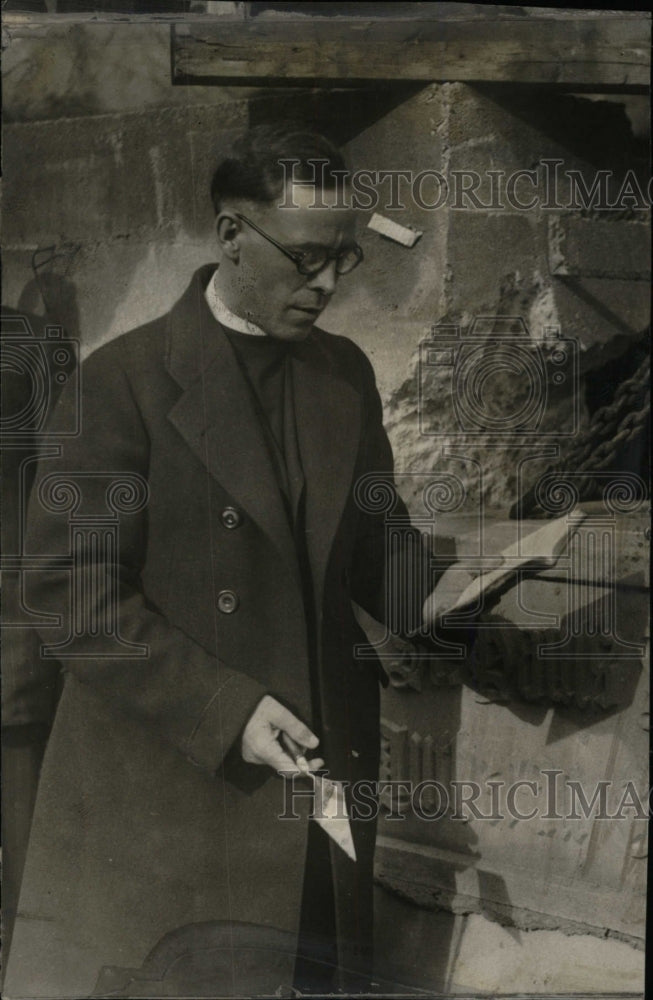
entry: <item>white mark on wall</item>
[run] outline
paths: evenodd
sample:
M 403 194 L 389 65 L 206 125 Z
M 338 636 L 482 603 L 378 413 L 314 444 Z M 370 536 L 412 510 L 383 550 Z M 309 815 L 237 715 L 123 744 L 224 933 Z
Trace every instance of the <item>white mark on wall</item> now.
M 160 150 L 158 146 L 152 146 L 148 151 L 148 155 L 151 163 L 155 197 L 157 219 L 160 226 L 165 222 L 164 215 L 164 191 L 162 179 L 162 171 Z
M 533 277 L 533 287 L 537 290 L 529 309 L 528 316 L 526 321 L 532 341 L 540 344 L 546 340 L 546 328 L 560 328 L 560 322 L 556 306 L 554 292 L 552 285 L 544 280 L 539 271 L 535 270 Z

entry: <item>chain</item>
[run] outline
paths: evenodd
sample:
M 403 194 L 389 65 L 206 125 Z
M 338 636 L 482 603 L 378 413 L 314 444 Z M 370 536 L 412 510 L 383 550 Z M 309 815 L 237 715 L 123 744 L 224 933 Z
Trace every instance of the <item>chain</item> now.
M 619 452 L 633 440 L 641 435 L 648 423 L 650 411 L 650 383 L 648 358 L 645 358 L 633 376 L 619 386 L 611 403 L 597 410 L 586 433 L 564 458 L 564 469 L 576 472 L 598 472 L 612 466 Z M 510 518 L 524 517 L 536 510 L 535 490 L 533 486 L 511 507 Z M 581 499 L 588 499 L 596 493 L 596 481 L 588 475 L 580 491 Z M 549 466 L 544 474 L 557 471 L 555 466 Z

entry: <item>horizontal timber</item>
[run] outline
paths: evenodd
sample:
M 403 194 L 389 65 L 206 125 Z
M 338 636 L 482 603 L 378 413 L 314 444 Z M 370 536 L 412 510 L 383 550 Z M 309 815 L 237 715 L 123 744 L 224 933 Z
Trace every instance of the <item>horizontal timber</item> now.
M 358 85 L 375 80 L 493 82 L 558 85 L 569 89 L 647 92 L 650 80 L 650 21 L 649 17 L 568 18 L 476 18 L 467 20 L 413 21 L 342 19 L 265 20 L 178 23 L 172 27 L 173 82 L 181 83 L 203 83 L 256 85 L 265 83 Z

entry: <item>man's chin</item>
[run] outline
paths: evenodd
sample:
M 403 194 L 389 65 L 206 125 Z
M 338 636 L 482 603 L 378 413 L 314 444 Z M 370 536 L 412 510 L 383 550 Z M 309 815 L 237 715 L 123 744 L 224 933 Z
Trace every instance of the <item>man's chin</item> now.
M 306 312 L 293 309 L 287 321 L 280 325 L 278 329 L 270 331 L 271 335 L 279 339 L 299 341 L 307 338 L 318 319 L 320 313 Z

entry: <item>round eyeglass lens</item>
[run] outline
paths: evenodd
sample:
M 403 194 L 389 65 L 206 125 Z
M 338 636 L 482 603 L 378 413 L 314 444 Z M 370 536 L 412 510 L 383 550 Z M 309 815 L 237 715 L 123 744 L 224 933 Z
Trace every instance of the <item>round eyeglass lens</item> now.
M 311 274 L 319 272 L 325 265 L 329 258 L 328 252 L 319 247 L 315 247 L 308 250 L 303 253 L 299 266 L 300 273 Z
M 350 272 L 359 264 L 362 259 L 362 250 L 357 246 L 353 246 L 345 249 L 337 258 L 336 267 L 337 272 L 342 275 Z
M 343 249 L 337 256 L 319 247 L 311 248 L 304 252 L 298 266 L 300 273 L 308 275 L 315 274 L 322 270 L 330 259 L 335 259 L 337 273 L 341 275 L 349 272 L 355 268 L 362 258 L 362 251 L 357 245 Z

